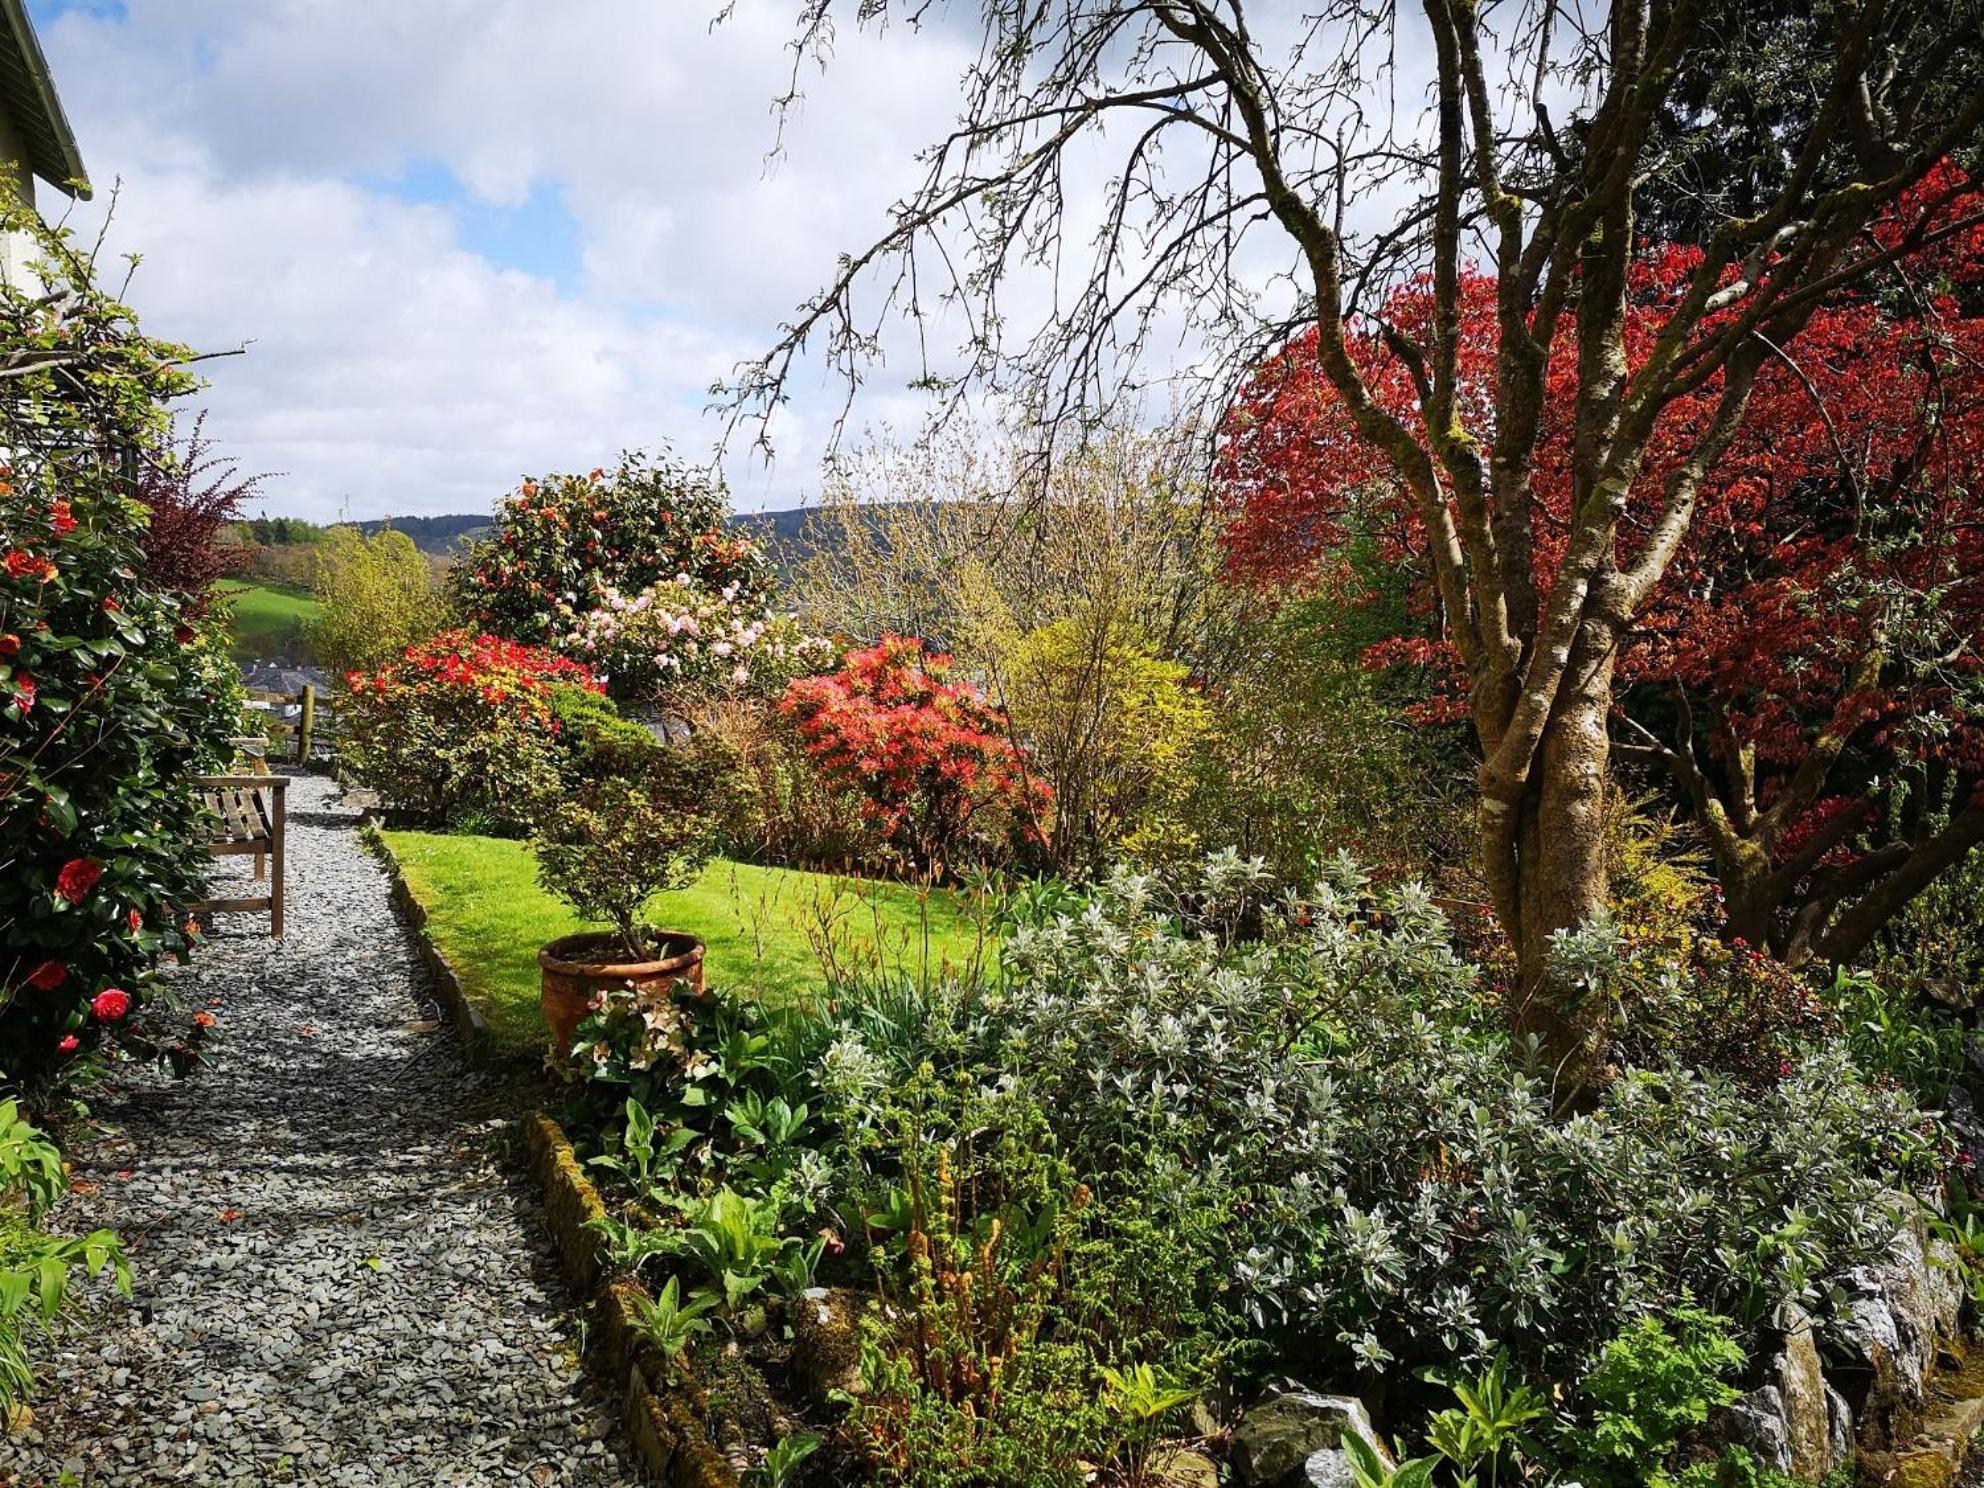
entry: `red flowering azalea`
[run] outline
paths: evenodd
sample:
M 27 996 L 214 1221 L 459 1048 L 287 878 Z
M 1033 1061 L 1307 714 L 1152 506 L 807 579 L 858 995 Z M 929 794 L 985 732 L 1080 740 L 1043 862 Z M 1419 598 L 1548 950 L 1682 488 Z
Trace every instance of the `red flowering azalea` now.
M 942 875 L 969 836 L 1001 849 L 1028 837 L 1050 800 L 1045 786 L 1028 774 L 1024 758 L 1007 737 L 1004 717 L 972 686 L 952 676 L 950 656 L 924 653 L 920 639 L 887 635 L 873 648 L 849 653 L 840 672 L 794 680 L 779 704 L 780 711 L 794 722 L 811 758 L 829 781 L 862 797 L 867 814 L 918 867 Z
M 26 978 L 26 984 L 31 988 L 42 991 L 50 991 L 60 986 L 67 975 L 67 969 L 64 963 L 54 960 L 45 960 L 37 965 Z
M 92 859 L 72 859 L 59 870 L 54 891 L 71 905 L 78 905 L 90 894 L 102 877 L 102 866 Z
M 93 1017 L 99 1022 L 110 1022 L 123 1018 L 131 1007 L 131 996 L 121 988 L 111 987 L 101 991 L 92 999 L 91 1010 Z

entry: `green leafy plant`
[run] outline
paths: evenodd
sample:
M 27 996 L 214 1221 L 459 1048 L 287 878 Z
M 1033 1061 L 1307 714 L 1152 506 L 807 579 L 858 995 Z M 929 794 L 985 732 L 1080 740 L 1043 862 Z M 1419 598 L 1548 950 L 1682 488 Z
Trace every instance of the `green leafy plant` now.
M 638 1291 L 631 1294 L 636 1320 L 644 1336 L 655 1348 L 672 1374 L 678 1374 L 689 1349 L 697 1337 L 710 1332 L 711 1324 L 706 1315 L 718 1304 L 713 1296 L 695 1296 L 683 1301 L 679 1277 L 670 1277 L 653 1299 Z
M 1683 1304 L 1656 1316 L 1643 1316 L 1606 1343 L 1593 1366 L 1578 1383 L 1579 1419 L 1559 1433 L 1571 1475 L 1586 1483 L 1621 1488 L 1668 1488 L 1677 1481 L 1664 1465 L 1687 1430 L 1705 1423 L 1711 1411 L 1734 1401 L 1738 1392 L 1726 1380 L 1745 1363 L 1745 1353 L 1731 1335 L 1729 1319 Z
M 1117 1421 L 1120 1434 L 1113 1455 L 1126 1488 L 1143 1488 L 1151 1479 L 1151 1455 L 1160 1438 L 1164 1419 L 1197 1397 L 1198 1391 L 1171 1381 L 1148 1363 L 1141 1362 L 1122 1370 L 1107 1365 L 1099 1371 L 1103 1386 L 1101 1397 L 1106 1411 Z
M 1915 1094 L 1925 1105 L 1941 1109 L 1962 1071 L 1967 1030 L 1963 1017 L 1935 1004 L 1905 982 L 1896 986 L 1881 977 L 1840 969 L 1826 998 L 1858 1066 L 1870 1076 L 1889 1078 Z
M 41 1131 L 22 1118 L 17 1101 L 0 1101 L 0 1427 L 30 1394 L 34 1383 L 29 1343 L 54 1331 L 67 1308 L 71 1275 L 111 1273 L 118 1292 L 130 1296 L 131 1272 L 119 1238 L 105 1230 L 74 1238 L 46 1234 L 40 1223 L 64 1191 L 65 1181 L 59 1153 Z
M 169 487 L 189 473 L 171 442 L 166 403 L 193 390 L 188 349 L 145 336 L 132 313 L 95 282 L 93 256 L 19 205 L 0 210 L 0 229 L 41 259 L 36 269 L 0 279 L 0 363 L 8 371 L 0 419 L 0 695 L 0 1041 L 9 1085 L 45 1090 L 86 1069 L 94 1055 L 114 1049 L 190 1063 L 192 1045 L 145 1022 L 158 960 L 190 948 L 177 906 L 202 897 L 202 810 L 192 777 L 225 766 L 237 721 L 240 681 L 213 637 L 204 594 L 186 592 L 150 563 L 152 513 L 133 491 Z
M 348 673 L 342 712 L 341 759 L 357 778 L 380 792 L 395 808 L 433 825 L 450 825 L 472 816 L 484 828 L 512 835 L 530 824 L 543 802 L 560 788 L 559 758 L 551 694 L 560 686 L 598 687 L 586 669 L 552 653 L 464 630 L 449 630 L 411 647 L 377 671 Z
M 332 527 L 312 549 L 312 588 L 322 607 L 303 622 L 303 636 L 327 669 L 338 675 L 353 671 L 369 672 L 390 664 L 409 648 L 433 637 L 446 624 L 446 608 L 429 559 L 406 534 L 387 528 L 368 536 L 349 525 Z
M 811 1433 L 794 1433 L 780 1439 L 769 1448 L 763 1462 L 754 1471 L 754 1480 L 765 1488 L 787 1488 L 796 1478 L 800 1466 L 822 1446 L 821 1437 Z
M 668 456 L 628 452 L 613 469 L 527 479 L 499 504 L 489 536 L 471 546 L 449 572 L 456 604 L 475 624 L 520 643 L 557 646 L 573 643 L 579 624 L 609 590 L 629 596 L 685 574 L 698 592 L 762 604 L 771 592 L 771 564 L 756 543 L 728 531 L 728 500 L 723 488 L 706 473 Z
M 1490 1365 L 1473 1379 L 1448 1381 L 1458 1405 L 1440 1410 L 1430 1418 L 1427 1442 L 1457 1470 L 1457 1485 L 1474 1488 L 1485 1468 L 1487 1484 L 1500 1484 L 1504 1468 L 1515 1469 L 1526 1427 L 1550 1414 L 1547 1394 L 1529 1384 L 1511 1380 L 1508 1356 L 1499 1352 Z
M 667 1239 L 667 1251 L 691 1263 L 707 1278 L 724 1307 L 733 1312 L 760 1291 L 772 1276 L 783 1253 L 798 1241 L 780 1235 L 777 1207 L 725 1187 L 705 1199 L 687 1201 L 684 1226 Z
M 1348 1433 L 1341 1438 L 1340 1447 L 1349 1465 L 1356 1488 L 1432 1488 L 1435 1470 L 1441 1460 L 1436 1456 L 1425 1456 L 1402 1461 L 1395 1466 L 1389 1465 L 1371 1445 L 1356 1433 Z
M 643 1195 L 652 1188 L 659 1173 L 672 1166 L 682 1151 L 696 1139 L 697 1133 L 680 1125 L 660 1132 L 653 1116 L 639 1100 L 630 1096 L 625 1103 L 625 1123 L 618 1133 L 616 1149 L 591 1157 L 588 1164 L 617 1172 L 631 1180 Z
M 639 919 L 647 901 L 656 893 L 692 882 L 715 850 L 717 813 L 712 798 L 722 789 L 718 758 L 706 749 L 686 746 L 650 751 L 627 773 L 586 780 L 575 792 L 542 812 L 533 844 L 544 888 L 567 902 L 583 918 L 612 924 L 623 952 L 634 960 L 646 959 L 654 943 Z

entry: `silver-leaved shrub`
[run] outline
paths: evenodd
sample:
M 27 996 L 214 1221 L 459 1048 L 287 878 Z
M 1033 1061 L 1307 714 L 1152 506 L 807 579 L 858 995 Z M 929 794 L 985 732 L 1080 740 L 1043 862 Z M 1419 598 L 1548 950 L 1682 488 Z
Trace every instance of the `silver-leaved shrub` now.
M 842 989 L 818 1044 L 814 1083 L 849 1186 L 873 1185 L 904 1131 L 930 1121 L 924 1106 L 906 1114 L 900 1093 L 910 1087 L 967 1090 L 971 1121 L 985 1127 L 1043 1121 L 1056 1152 L 1095 1197 L 1085 1264 L 1102 1269 L 1117 1308 L 1266 1346 L 1285 1365 L 1379 1369 L 1487 1357 L 1501 1346 L 1529 1371 L 1564 1378 L 1631 1319 L 1691 1301 L 1751 1325 L 1793 1298 L 1816 1304 L 1823 1281 L 1885 1246 L 1896 1227 L 1888 1192 L 1927 1181 L 1935 1170 L 1937 1131 L 1903 1094 L 1861 1079 L 1840 1044 L 1814 1040 L 1782 1078 L 1764 1088 L 1677 1065 L 1620 1069 L 1577 1116 L 1553 1115 L 1553 1090 L 1519 1057 L 1476 968 L 1456 957 L 1444 919 L 1421 888 L 1378 888 L 1345 861 L 1304 895 L 1275 894 L 1262 867 L 1226 853 L 1171 883 L 1120 871 L 1071 908 L 1064 901 L 1009 930 L 999 975 L 916 995 L 899 988 Z

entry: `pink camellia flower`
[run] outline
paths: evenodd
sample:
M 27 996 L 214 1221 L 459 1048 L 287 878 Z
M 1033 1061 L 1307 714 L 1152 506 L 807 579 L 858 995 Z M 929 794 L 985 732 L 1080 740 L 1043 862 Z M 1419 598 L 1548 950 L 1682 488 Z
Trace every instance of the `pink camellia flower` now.
M 58 1042 L 57 1047 L 58 1052 L 66 1054 L 75 1052 L 79 1047 L 80 1042 L 76 1034 L 71 1033 L 63 1036 Z
M 131 1003 L 130 995 L 121 988 L 111 987 L 103 990 L 94 997 L 91 1003 L 92 1014 L 98 1022 L 110 1022 L 121 1018 L 128 1013 Z
M 72 859 L 61 868 L 56 879 L 55 892 L 71 905 L 78 905 L 87 897 L 102 877 L 102 866 L 90 858 Z

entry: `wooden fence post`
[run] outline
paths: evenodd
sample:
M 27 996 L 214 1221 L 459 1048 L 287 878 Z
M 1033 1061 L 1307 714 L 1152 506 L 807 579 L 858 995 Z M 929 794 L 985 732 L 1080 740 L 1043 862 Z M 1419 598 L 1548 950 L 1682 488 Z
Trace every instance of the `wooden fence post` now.
M 310 759 L 316 695 L 315 685 L 306 683 L 300 694 L 300 713 L 298 725 L 297 764 L 307 764 Z

